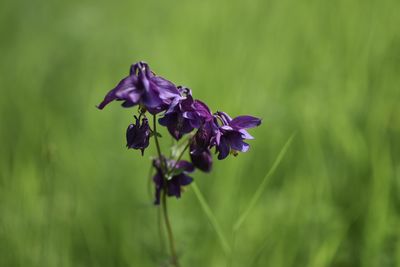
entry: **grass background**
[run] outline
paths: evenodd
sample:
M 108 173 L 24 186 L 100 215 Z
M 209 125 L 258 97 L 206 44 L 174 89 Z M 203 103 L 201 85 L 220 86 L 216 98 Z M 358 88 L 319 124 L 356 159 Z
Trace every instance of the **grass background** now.
M 154 148 L 148 150 L 142 159 L 137 151 L 126 151 L 124 133 L 133 112 L 113 104 L 101 112 L 94 107 L 127 72 L 131 63 L 144 59 L 159 74 L 177 83 L 191 87 L 196 97 L 208 103 L 213 110 L 224 110 L 233 115 L 250 114 L 264 118 L 262 126 L 250 132 L 255 136 L 250 152 L 216 163 L 211 174 L 196 173 L 194 177 L 234 250 L 231 255 L 225 255 L 216 234 L 200 206 L 192 189 L 187 190 L 180 201 L 170 199 L 170 210 L 182 266 L 349 266 L 400 266 L 400 4 L 397 0 L 369 1 L 344 0 L 330 1 L 257 0 L 243 1 L 222 0 L 186 1 L 92 1 L 2 0 L 0 4 L 0 91 L 0 266 L 50 266 L 161 266 L 166 259 L 159 242 L 156 208 L 152 205 L 147 183 L 149 156 L 155 153 Z M 233 238 L 232 225 L 246 206 L 285 142 L 294 131 L 298 133 L 276 172 L 269 178 L 264 192 L 238 233 Z M 163 144 L 168 147 L 170 140 L 164 136 Z

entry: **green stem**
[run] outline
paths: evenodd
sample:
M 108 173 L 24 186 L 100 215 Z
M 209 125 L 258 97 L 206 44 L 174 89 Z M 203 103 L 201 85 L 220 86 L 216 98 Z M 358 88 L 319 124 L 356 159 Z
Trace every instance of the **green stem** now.
M 165 225 L 167 230 L 169 242 L 171 253 L 171 262 L 174 266 L 179 267 L 179 264 L 176 252 L 173 234 L 171 225 L 169 219 L 168 215 L 166 191 L 165 189 L 163 192 L 162 200 L 162 204 L 164 217 Z
M 190 144 L 190 139 L 188 142 L 177 158 L 174 165 L 169 172 L 169 176 L 170 175 L 173 173 L 174 173 L 175 170 L 178 163 L 181 159 L 186 150 L 188 149 Z
M 157 125 L 156 120 L 156 115 L 153 115 L 153 132 L 156 146 L 158 155 L 160 162 L 162 171 L 164 176 L 165 176 L 167 170 L 167 166 L 165 160 L 165 159 L 162 155 L 161 150 L 158 139 L 158 134 L 156 126 Z
M 153 115 L 153 130 L 154 134 L 155 142 L 162 171 L 163 175 L 163 179 L 164 185 L 162 198 L 161 202 L 162 205 L 165 224 L 167 230 L 170 248 L 171 258 L 171 262 L 175 267 L 179 267 L 179 264 L 176 252 L 173 234 L 171 225 L 169 219 L 168 215 L 167 202 L 167 179 L 166 174 L 168 174 L 168 167 L 165 159 L 162 155 L 161 150 L 158 139 L 158 135 L 156 125 L 156 115 Z

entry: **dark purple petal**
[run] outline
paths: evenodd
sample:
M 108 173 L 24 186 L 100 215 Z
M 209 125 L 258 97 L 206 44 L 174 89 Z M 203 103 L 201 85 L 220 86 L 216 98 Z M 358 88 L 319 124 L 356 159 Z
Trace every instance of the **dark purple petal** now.
M 175 176 L 170 180 L 169 180 L 167 184 L 168 192 L 167 191 L 168 196 L 175 196 L 178 198 L 180 198 L 181 194 L 181 187 L 180 183 L 179 176 Z
M 133 79 L 130 75 L 119 82 L 118 85 L 107 94 L 104 99 L 98 106 L 99 109 L 103 109 L 106 105 L 113 101 L 117 99 L 124 99 L 117 96 L 123 92 L 128 92 L 131 90 L 135 90 L 136 88 L 134 82 L 135 84 L 135 79 Z
M 229 144 L 225 138 L 226 137 L 221 137 L 219 145 L 217 147 L 217 151 L 219 152 L 218 157 L 219 160 L 225 159 L 229 154 L 230 150 L 230 148 Z
M 124 101 L 121 105 L 123 106 L 121 107 L 127 108 L 131 107 L 137 104 L 135 103 L 134 103 L 128 100 Z
M 229 138 L 229 141 L 231 148 L 237 151 L 243 152 L 247 152 L 248 148 L 249 150 L 249 145 L 242 140 L 240 136 L 239 138 Z
M 189 162 L 184 160 L 183 160 L 176 162 L 176 168 L 179 169 L 180 169 L 186 172 L 192 172 L 194 171 L 194 167 L 192 163 Z
M 172 99 L 180 96 L 179 92 L 175 85 L 171 82 L 161 77 L 155 76 L 151 78 L 151 82 L 158 88 L 160 98 L 165 100 L 166 99 Z
M 159 96 L 159 91 L 158 93 L 157 88 L 151 87 L 143 93 L 142 97 L 142 101 L 145 106 L 151 108 L 156 108 L 164 104 Z
M 153 178 L 153 180 L 155 184 L 155 199 L 154 204 L 159 206 L 161 197 L 161 192 L 163 188 L 163 179 L 162 175 L 158 170 L 157 172 Z
M 230 125 L 234 128 L 238 129 L 251 128 L 258 126 L 261 124 L 261 120 L 258 118 L 245 115 L 247 116 L 239 116 L 233 119 L 230 123 Z
M 241 134 L 243 139 L 253 139 L 255 138 L 246 131 L 247 130 L 241 129 L 239 130 L 238 130 Z
M 180 197 L 182 192 L 181 187 L 189 184 L 194 180 L 185 173 L 189 172 L 193 172 L 194 168 L 193 164 L 187 161 L 182 160 L 177 163 L 176 166 L 179 171 L 173 174 L 170 180 L 166 181 L 162 174 L 161 166 L 159 158 L 153 160 L 153 165 L 157 171 L 157 172 L 153 179 L 155 186 L 155 203 L 157 206 L 160 202 L 160 197 L 166 186 L 166 192 L 168 196 L 175 196 L 178 198 Z M 175 166 L 175 161 L 163 158 L 164 161 L 165 159 L 169 167 Z
M 217 112 L 216 114 L 218 118 L 222 121 L 223 125 L 229 125 L 232 119 L 227 113 L 223 112 Z
M 130 94 L 133 92 L 135 94 L 139 94 L 140 96 L 140 91 L 138 88 L 138 80 L 136 76 L 128 76 L 119 83 L 116 88 L 115 94 L 118 99 L 127 99 L 129 94 Z
M 181 174 L 177 176 L 177 179 L 179 179 L 179 183 L 181 186 L 185 186 L 190 184 L 193 180 L 194 179 L 189 176 L 185 174 Z

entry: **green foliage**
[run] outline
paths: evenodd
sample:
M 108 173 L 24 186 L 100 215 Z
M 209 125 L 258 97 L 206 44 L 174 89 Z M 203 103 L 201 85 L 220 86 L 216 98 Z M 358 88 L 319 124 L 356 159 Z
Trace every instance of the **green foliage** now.
M 159 235 L 157 212 L 148 193 L 149 156 L 155 155 L 154 147 L 142 157 L 138 151 L 126 150 L 125 131 L 136 109 L 121 109 L 116 102 L 100 111 L 95 108 L 106 92 L 128 73 L 130 64 L 139 60 L 146 60 L 153 70 L 179 84 L 190 86 L 195 96 L 207 102 L 213 110 L 223 110 L 234 116 L 247 113 L 263 118 L 263 124 L 251 132 L 256 137 L 249 152 L 215 163 L 212 174 L 195 173 L 196 184 L 220 228 L 231 253 L 225 253 L 218 236 L 196 197 L 196 189 L 188 187 L 181 200 L 170 199 L 169 210 L 182 266 L 271 266 L 278 267 L 295 266 L 380 267 L 400 265 L 400 32 L 399 0 L 290 1 L 286 0 L 214 1 L 93 1 L 5 0 L 0 3 L 0 74 L 0 266 L 14 267 L 93 266 L 161 266 L 167 259 Z M 235 232 L 231 228 L 245 210 L 289 136 L 294 132 L 298 132 L 278 167 L 268 180 L 239 230 Z M 172 142 L 164 130 L 161 140 L 165 153 Z

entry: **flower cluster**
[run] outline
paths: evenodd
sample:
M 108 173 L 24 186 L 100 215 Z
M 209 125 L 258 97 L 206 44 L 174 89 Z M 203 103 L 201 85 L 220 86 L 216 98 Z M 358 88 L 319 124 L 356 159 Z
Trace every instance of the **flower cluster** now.
M 161 195 L 180 197 L 182 187 L 191 183 L 194 179 L 187 175 L 197 169 L 206 172 L 210 172 L 213 164 L 211 149 L 215 148 L 219 160 L 225 159 L 230 154 L 236 155 L 240 152 L 247 152 L 250 146 L 244 141 L 254 138 L 245 130 L 261 125 L 261 119 L 251 116 L 239 116 L 232 119 L 226 112 L 212 112 L 206 104 L 199 100 L 193 98 L 191 89 L 181 86 L 177 86 L 171 82 L 155 74 L 145 62 L 139 62 L 131 66 L 129 75 L 119 82 L 116 87 L 108 93 L 97 108 L 102 109 L 112 101 L 122 101 L 122 107 L 128 107 L 139 106 L 139 117 L 134 116 L 135 122 L 129 125 L 126 133 L 127 147 L 141 150 L 142 156 L 149 143 L 149 139 L 153 136 L 156 140 L 157 150 L 159 154 L 152 162 L 156 173 L 153 179 L 155 186 L 155 204 L 159 204 L 161 200 Z M 188 140 L 184 150 L 177 160 L 167 158 L 161 154 L 158 142 L 159 134 L 155 128 L 151 129 L 146 116 L 147 112 L 151 114 L 155 120 L 159 116 L 158 123 L 166 127 L 173 138 L 178 141 L 188 135 Z M 180 160 L 183 153 L 188 149 L 191 162 Z

